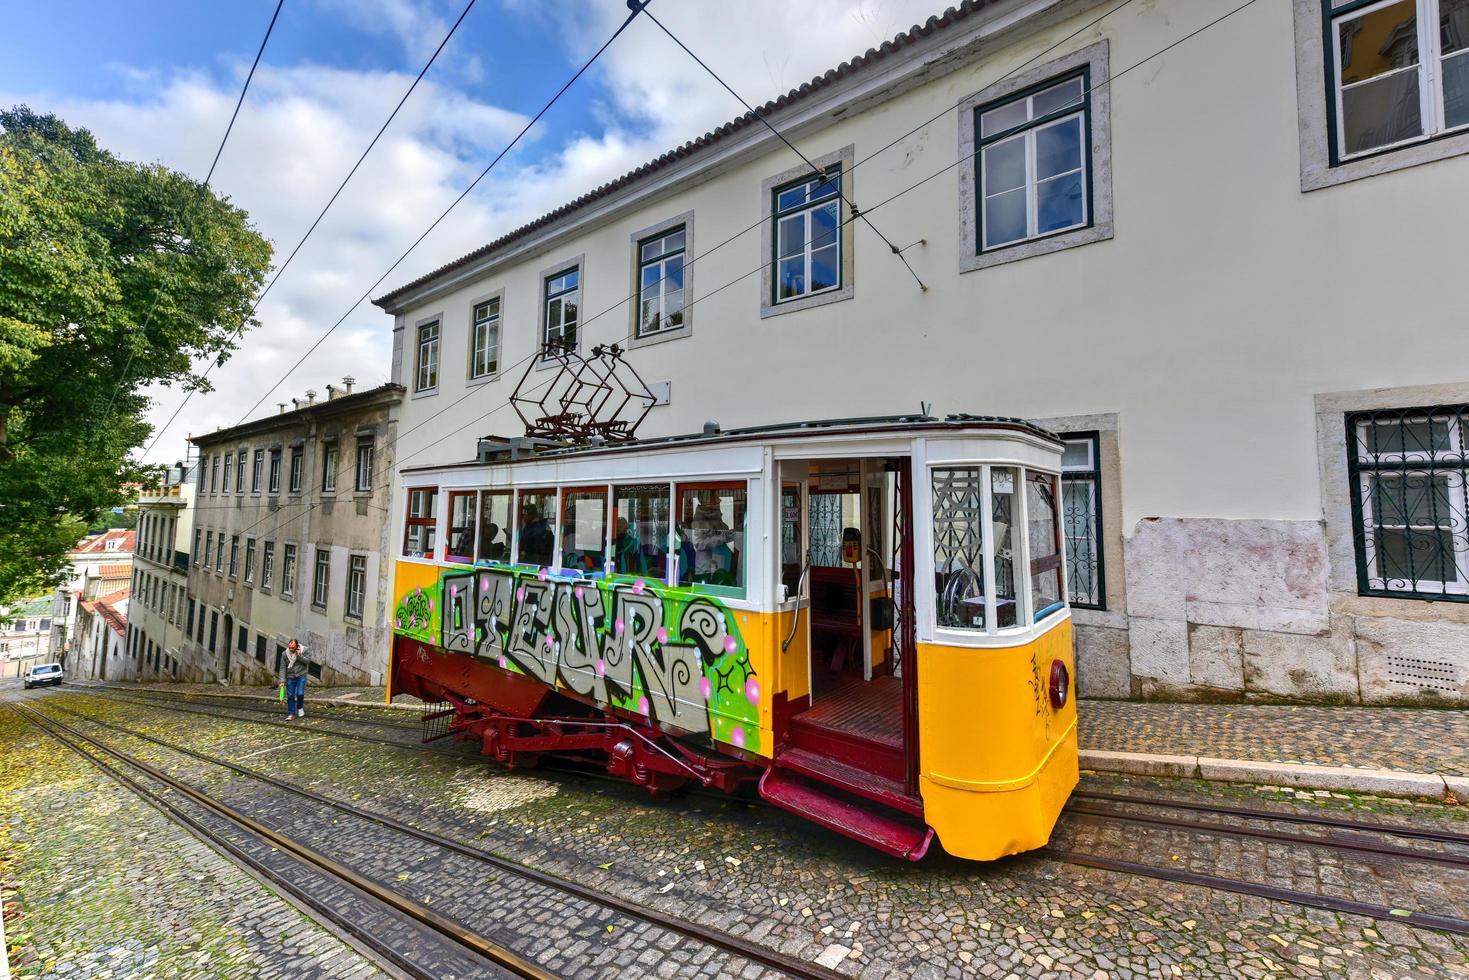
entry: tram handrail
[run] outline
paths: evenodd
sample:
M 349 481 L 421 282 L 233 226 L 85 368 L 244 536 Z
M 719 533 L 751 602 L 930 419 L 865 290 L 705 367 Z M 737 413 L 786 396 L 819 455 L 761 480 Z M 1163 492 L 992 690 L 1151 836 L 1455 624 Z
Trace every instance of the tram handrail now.
M 803 586 L 808 576 L 811 566 L 811 553 L 809 548 L 804 557 L 802 568 L 797 581 L 794 599 L 796 603 L 790 633 L 783 641 L 781 648 L 783 655 L 788 649 L 796 635 L 802 606 L 800 602 L 803 590 Z

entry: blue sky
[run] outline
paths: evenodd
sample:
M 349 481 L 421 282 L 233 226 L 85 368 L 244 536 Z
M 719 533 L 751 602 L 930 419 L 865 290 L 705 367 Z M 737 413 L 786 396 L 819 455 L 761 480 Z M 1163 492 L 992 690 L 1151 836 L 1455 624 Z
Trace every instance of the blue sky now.
M 241 350 L 211 377 L 218 391 L 195 397 L 152 455 L 154 462 L 180 458 L 186 434 L 229 425 L 318 338 L 487 163 L 628 13 L 623 0 L 480 0 L 342 197 L 260 307 L 261 328 L 246 334 Z M 24 103 L 94 131 L 101 144 L 128 159 L 155 161 L 203 177 L 275 4 L 271 0 L 69 0 L 9 5 L 0 53 L 0 104 Z M 214 181 L 214 188 L 244 207 L 284 260 L 468 0 L 287 0 Z M 435 267 L 739 114 L 740 106 L 650 24 L 638 22 L 621 37 L 532 133 L 384 285 L 385 289 Z M 752 102 L 763 102 L 941 10 L 933 0 L 655 0 L 658 15 Z M 377 308 L 363 304 L 318 353 L 288 378 L 262 409 L 352 373 L 363 386 L 387 380 L 391 323 Z M 183 398 L 177 391 L 157 390 L 152 418 L 161 424 Z

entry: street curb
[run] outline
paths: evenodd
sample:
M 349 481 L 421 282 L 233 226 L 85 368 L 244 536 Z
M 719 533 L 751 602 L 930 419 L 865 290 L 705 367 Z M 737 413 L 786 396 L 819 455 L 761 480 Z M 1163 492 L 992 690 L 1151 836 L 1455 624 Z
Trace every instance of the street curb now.
M 1443 799 L 1450 793 L 1461 800 L 1469 799 L 1469 777 L 1451 776 L 1393 770 L 1215 758 L 1200 756 L 1151 754 L 1082 749 L 1080 753 L 1080 768 L 1093 771 L 1179 778 L 1190 778 L 1221 782 L 1260 784 L 1305 789 L 1360 793 L 1379 796 Z

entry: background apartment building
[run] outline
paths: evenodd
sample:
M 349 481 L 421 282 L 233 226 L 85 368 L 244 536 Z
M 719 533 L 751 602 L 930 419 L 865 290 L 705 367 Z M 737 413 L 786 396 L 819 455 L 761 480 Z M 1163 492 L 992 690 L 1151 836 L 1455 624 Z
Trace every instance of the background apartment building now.
M 180 677 L 180 647 L 183 641 L 187 600 L 189 553 L 193 523 L 194 469 L 182 463 L 168 468 L 158 483 L 141 488 L 138 498 L 137 549 L 133 562 L 132 596 L 128 606 L 125 664 L 117 671 L 109 664 L 109 679 L 166 680 Z
M 62 583 L 57 586 L 52 598 L 52 620 L 49 641 L 49 659 L 61 662 L 75 630 L 80 601 L 99 598 L 127 588 L 131 579 L 136 533 L 131 529 L 112 529 L 85 537 L 68 556 L 68 566 Z
M 1469 6 L 1444 0 L 1297 0 L 1239 6 L 1231 0 L 1163 0 L 1159 3 L 971 1 L 765 106 L 761 113 L 809 158 L 809 163 L 746 115 L 375 301 L 394 317 L 393 378 L 412 389 L 401 410 L 400 465 L 426 466 L 475 459 L 477 438 L 522 434 L 507 399 L 545 343 L 618 344 L 659 396 L 642 436 L 696 432 L 710 418 L 728 427 L 921 411 L 1023 416 L 1068 436 L 1066 521 L 1081 691 L 1092 696 L 1270 697 L 1461 703 L 1469 698 L 1469 391 L 1462 237 L 1469 206 Z M 406 514 L 399 504 L 392 539 L 402 545 Z M 550 383 L 554 372 L 531 370 L 528 385 Z
M 193 526 L 179 673 L 181 680 L 219 680 L 231 683 L 269 683 L 288 639 L 296 637 L 310 650 L 315 680 L 330 684 L 380 684 L 387 664 L 387 592 L 383 580 L 395 431 L 391 416 L 404 390 L 394 383 L 353 394 L 349 378 L 341 389 L 328 385 L 326 399 L 317 401 L 313 391 L 279 414 L 191 439 L 198 449 Z
M 0 679 L 21 677 L 33 664 L 51 662 L 50 641 L 52 630 L 52 599 L 48 596 L 23 601 L 16 606 L 0 612 L 0 621 L 9 620 L 0 626 Z

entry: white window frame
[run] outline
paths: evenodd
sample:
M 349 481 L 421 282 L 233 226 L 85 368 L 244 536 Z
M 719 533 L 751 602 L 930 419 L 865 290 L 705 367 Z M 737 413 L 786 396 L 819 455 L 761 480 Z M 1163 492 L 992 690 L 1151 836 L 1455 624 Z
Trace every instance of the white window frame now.
M 978 220 L 981 233 L 980 252 L 986 253 L 1087 227 L 1091 221 L 1090 164 L 1091 149 L 1088 139 L 1091 94 L 1087 75 L 1084 71 L 1059 78 L 1039 89 L 977 108 L 976 138 L 983 144 L 979 156 L 980 187 L 978 205 Z M 1050 176 L 1045 180 L 1060 180 L 1075 174 L 1080 174 L 1083 187 L 1083 208 L 1080 221 L 1063 227 L 1042 231 L 1038 229 L 1039 182 L 1036 172 L 1036 137 L 1041 131 L 1068 124 L 1079 119 L 1080 165 L 1077 169 Z M 1026 233 L 1022 237 L 994 243 L 988 241 L 989 228 L 984 218 L 986 202 L 993 196 L 989 192 L 989 170 L 984 163 L 992 150 L 1016 141 L 1023 141 L 1025 154 Z M 1075 110 L 1040 124 L 1034 122 L 1034 101 L 1035 97 L 1078 80 L 1081 85 L 1081 101 Z M 983 116 L 1021 102 L 1025 102 L 1027 121 L 1016 126 L 1014 135 L 985 144 L 982 137 Z M 1018 188 L 1008 188 L 998 193 L 1011 193 Z
M 684 328 L 684 312 L 687 302 L 683 270 L 687 267 L 688 231 L 685 225 L 679 224 L 648 236 L 636 244 L 637 252 L 637 314 L 636 338 L 652 337 Z M 675 325 L 668 325 L 668 301 L 669 293 L 667 263 L 675 257 L 681 261 L 680 284 L 678 288 L 680 322 Z M 644 271 L 655 267 L 659 276 L 652 285 L 657 287 L 656 306 L 656 320 L 660 325 L 650 329 L 647 325 L 643 281 Z M 683 241 L 675 250 L 667 250 L 662 244 L 675 235 L 683 235 Z M 664 248 L 653 258 L 645 258 L 645 250 L 654 243 Z
M 263 541 L 262 546 L 261 573 L 261 588 L 267 590 L 271 589 L 273 585 L 274 573 L 275 541 Z
M 1449 135 L 1469 131 L 1469 122 L 1450 128 L 1446 125 L 1443 80 L 1439 0 L 1414 0 L 1418 54 L 1418 65 L 1392 70 L 1362 81 L 1343 86 L 1338 24 L 1359 19 L 1379 10 L 1398 4 L 1403 0 L 1381 0 L 1379 2 L 1342 10 L 1331 10 L 1326 20 L 1326 46 L 1329 52 L 1331 75 L 1329 96 L 1334 106 L 1335 138 L 1334 155 L 1338 164 Z M 1349 89 L 1378 82 L 1390 76 L 1415 70 L 1418 74 L 1419 106 L 1423 133 L 1397 141 L 1350 153 L 1345 149 L 1344 92 Z M 1469 58 L 1469 46 L 1451 54 L 1451 58 Z M 1322 0 L 1328 7 L 1333 0 Z
M 312 605 L 323 609 L 327 607 L 329 596 L 330 568 L 330 551 L 317 546 L 315 553 L 313 572 Z
M 498 294 L 471 304 L 469 379 L 473 380 L 494 377 L 499 373 L 499 369 L 503 297 Z
M 254 583 L 254 573 L 256 545 L 256 539 L 252 537 L 246 537 L 245 560 L 245 564 L 243 582 L 248 585 Z
M 1469 595 L 1469 528 L 1451 524 L 1377 524 L 1372 507 L 1373 501 L 1372 486 L 1384 475 L 1402 478 L 1432 476 L 1427 464 L 1437 462 L 1452 466 L 1464 459 L 1469 450 L 1463 426 L 1454 415 L 1440 416 L 1427 411 L 1404 415 L 1404 421 L 1432 421 L 1441 417 L 1448 422 L 1448 448 L 1426 452 L 1372 453 L 1366 450 L 1365 430 L 1374 422 L 1369 419 L 1360 420 L 1354 425 L 1353 439 L 1348 445 L 1357 447 L 1358 484 L 1355 488 L 1361 502 L 1361 523 L 1358 529 L 1363 547 L 1361 558 L 1366 570 L 1365 579 L 1369 588 L 1380 593 L 1400 592 L 1404 598 L 1432 599 L 1435 595 L 1455 596 Z M 1378 575 L 1377 549 L 1375 532 L 1379 527 L 1383 530 L 1430 533 L 1448 531 L 1453 545 L 1453 561 L 1460 574 L 1458 583 L 1425 578 L 1415 579 L 1410 588 L 1395 589 L 1391 580 Z M 1377 467 L 1381 464 L 1397 465 L 1404 468 L 1383 470 Z M 1424 464 L 1424 469 L 1412 469 L 1413 464 Z M 1430 591 L 1423 586 L 1434 586 Z
M 296 496 L 302 492 L 304 477 L 304 446 L 292 446 L 289 463 L 288 478 L 289 493 Z
M 439 376 L 439 353 L 442 334 L 441 319 L 432 319 L 416 326 L 415 331 L 415 392 L 433 391 L 437 389 Z M 431 336 L 426 335 L 431 330 Z
M 322 494 L 334 494 L 336 490 L 336 479 L 337 461 L 339 457 L 339 447 L 337 441 L 323 443 L 323 467 L 321 489 Z
M 357 449 L 355 484 L 355 490 L 359 492 L 370 492 L 373 488 L 372 474 L 375 452 L 375 441 L 367 439 L 359 439 Z
M 367 559 L 365 555 L 353 555 L 349 556 L 349 568 L 347 580 L 345 616 L 362 619 L 365 607 L 365 592 L 367 572 Z
M 776 306 L 842 290 L 845 283 L 842 201 L 843 184 L 846 174 L 839 163 L 823 169 L 820 173 L 772 189 L 772 212 L 774 225 L 770 258 L 772 269 L 771 276 L 774 292 L 771 299 Z M 812 258 L 812 218 L 815 212 L 831 209 L 835 212 L 835 246 L 837 278 L 835 284 L 817 289 L 810 289 Z M 782 261 L 795 257 L 796 253 L 780 254 L 781 228 L 793 220 L 801 223 L 803 242 L 802 249 L 804 290 L 789 296 L 781 297 L 780 265 Z M 805 202 L 782 211 L 778 204 L 780 196 L 798 188 L 806 190 Z M 835 185 L 835 191 L 812 201 L 811 192 L 829 182 Z M 835 177 L 829 176 L 835 170 Z
M 565 267 L 561 272 L 542 277 L 542 327 L 541 350 L 543 354 L 547 346 L 553 341 L 564 342 L 568 324 L 575 333 L 576 342 L 573 346 L 580 349 L 580 323 L 582 279 L 580 265 Z M 568 298 L 576 305 L 577 313 L 569 322 L 566 316 Z M 553 324 L 551 309 L 555 300 L 560 300 L 560 318 Z M 565 285 L 567 277 L 575 277 L 574 285 Z M 554 283 L 563 283 L 558 288 Z M 554 328 L 556 337 L 551 336 Z
M 265 460 L 265 449 L 258 448 L 253 451 L 252 472 L 251 493 L 258 495 L 261 491 L 261 486 Z

